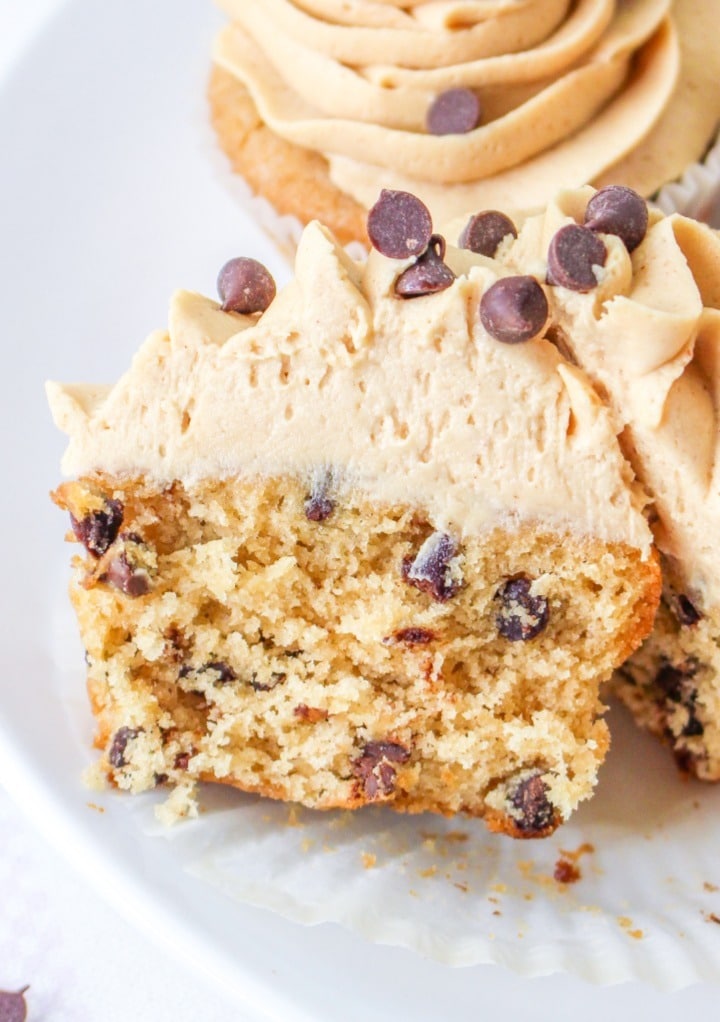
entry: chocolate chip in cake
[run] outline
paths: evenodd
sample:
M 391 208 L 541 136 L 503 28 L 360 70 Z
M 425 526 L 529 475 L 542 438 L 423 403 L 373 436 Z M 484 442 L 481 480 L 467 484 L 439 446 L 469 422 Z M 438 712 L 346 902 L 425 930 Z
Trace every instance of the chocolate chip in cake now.
M 137 533 L 122 533 L 119 538 L 121 546 L 117 554 L 109 560 L 101 579 L 133 599 L 147 594 L 151 588 L 150 570 L 152 559 L 148 546 Z
M 414 298 L 439 292 L 449 287 L 455 281 L 455 273 L 444 263 L 445 247 L 445 240 L 439 235 L 433 234 L 430 239 L 429 245 L 425 252 L 420 255 L 415 263 L 406 269 L 397 279 L 395 285 L 395 293 L 400 297 L 406 299 Z
M 670 735 L 676 737 L 694 737 L 704 734 L 704 727 L 697 714 L 696 704 L 698 693 L 694 679 L 699 665 L 694 661 L 686 661 L 679 665 L 663 664 L 656 675 L 655 684 L 669 703 L 682 707 L 685 712 L 682 718 L 681 726 L 672 727 L 672 716 L 667 717 Z
M 494 598 L 501 604 L 496 616 L 496 626 L 502 636 L 511 641 L 527 641 L 534 638 L 546 628 L 549 617 L 548 601 L 544 596 L 531 594 L 532 580 L 524 576 L 508 580 L 498 589 Z
M 327 710 L 315 707 L 311 707 L 304 704 L 299 704 L 293 708 L 293 715 L 304 722 L 315 723 L 327 720 L 329 715 Z
M 287 676 L 286 673 L 273 671 L 267 675 L 267 680 L 259 680 L 260 672 L 253 672 L 249 684 L 256 691 L 260 691 L 265 692 L 270 691 L 285 681 Z
M 217 684 L 223 685 L 236 680 L 236 675 L 233 669 L 227 663 L 220 661 L 214 661 L 206 664 L 201 668 L 203 673 L 211 672 L 214 675 L 213 682 Z
M 455 596 L 461 587 L 461 580 L 455 559 L 459 549 L 454 539 L 446 533 L 435 532 L 425 541 L 415 556 L 406 557 L 402 564 L 402 576 L 405 582 L 432 596 L 436 601 L 443 602 Z
M 517 230 L 512 220 L 500 211 L 488 210 L 476 214 L 470 218 L 460 236 L 458 243 L 459 247 L 490 258 L 494 257 L 502 241 L 509 236 L 517 239 Z
M 472 89 L 458 87 L 449 89 L 439 94 L 432 102 L 427 113 L 426 122 L 428 131 L 433 135 L 464 134 L 476 129 L 482 120 L 482 105 L 478 96 Z
M 366 797 L 370 800 L 392 794 L 395 789 L 396 769 L 393 764 L 403 764 L 409 759 L 410 753 L 403 745 L 389 741 L 371 741 L 365 745 L 361 755 L 352 762 L 353 775 L 360 780 Z
M 691 627 L 699 622 L 702 617 L 701 613 L 687 595 L 683 594 L 677 594 L 671 601 L 671 607 L 679 623 L 684 626 Z
M 590 229 L 576 224 L 569 224 L 557 230 L 550 243 L 548 254 L 547 283 L 580 292 L 590 291 L 597 286 L 598 280 L 596 273 L 597 267 L 604 267 L 607 257 L 607 250 L 602 240 Z
M 115 734 L 108 755 L 108 761 L 113 768 L 119 769 L 127 765 L 125 754 L 128 743 L 140 734 L 141 729 L 122 726 Z
M 248 257 L 240 257 L 229 260 L 220 271 L 217 281 L 217 287 L 223 310 L 247 314 L 264 312 L 272 302 L 276 294 L 276 286 L 273 278 L 265 266 L 256 260 Z
M 588 203 L 585 214 L 585 226 L 593 232 L 617 235 L 622 241 L 630 253 L 644 240 L 648 226 L 648 209 L 646 200 L 631 188 L 620 185 L 612 185 L 598 190 Z
M 327 495 L 331 483 L 330 473 L 325 473 L 313 481 L 311 490 L 304 502 L 304 509 L 307 520 L 319 523 L 328 519 L 335 509 L 337 503 Z
M 367 224 L 368 235 L 373 246 L 382 254 L 390 258 L 401 259 L 419 255 L 427 249 L 432 233 L 432 220 L 428 209 L 417 197 L 407 192 L 383 189 L 378 200 L 369 212 Z
M 523 836 L 528 837 L 540 836 L 555 826 L 556 810 L 549 798 L 549 789 L 541 774 L 537 772 L 526 776 L 513 786 L 509 792 L 508 799 L 514 811 L 512 815 L 516 826 Z
M 384 644 L 426 645 L 432 642 L 436 639 L 435 633 L 431 630 L 419 627 L 408 627 L 403 629 L 398 630 L 391 635 L 383 639 Z
M 106 552 L 115 540 L 123 521 L 124 507 L 121 501 L 116 499 L 104 499 L 102 508 L 89 512 L 79 520 L 71 514 L 70 516 L 73 533 L 91 555 L 98 558 Z
M 503 343 L 513 344 L 527 341 L 541 334 L 547 321 L 549 312 L 547 298 L 542 287 L 534 277 L 524 275 L 501 278 L 489 287 L 482 296 L 479 308 L 480 318 L 483 326 L 490 336 Z
M 173 767 L 176 770 L 183 772 L 187 771 L 191 757 L 191 753 L 187 751 L 184 751 L 177 754 L 174 760 Z
M 16 992 L 0 991 L 0 1022 L 25 1022 L 27 1015 L 27 1008 L 24 995 L 29 988 L 27 984 L 20 990 Z

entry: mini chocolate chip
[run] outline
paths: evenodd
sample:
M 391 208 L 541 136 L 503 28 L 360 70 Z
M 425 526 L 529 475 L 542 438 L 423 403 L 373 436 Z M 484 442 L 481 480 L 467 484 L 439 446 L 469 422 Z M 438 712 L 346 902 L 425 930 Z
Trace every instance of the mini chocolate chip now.
M 175 770 L 183 771 L 187 771 L 191 755 L 189 751 L 185 751 L 177 754 L 175 758 L 173 766 Z
M 226 663 L 218 661 L 206 663 L 201 669 L 202 672 L 212 672 L 218 676 L 214 680 L 215 683 L 223 685 L 236 680 L 236 675 L 232 668 Z
M 258 673 L 253 671 L 249 684 L 256 691 L 261 691 L 265 692 L 270 691 L 286 680 L 287 675 L 283 672 L 271 672 L 269 678 L 269 682 L 261 682 L 257 680 Z
M 601 189 L 589 200 L 585 214 L 585 227 L 595 232 L 616 235 L 622 240 L 630 253 L 642 242 L 646 234 L 648 225 L 648 207 L 644 199 L 631 188 L 620 185 L 612 185 Z
M 456 274 L 444 263 L 445 241 L 440 235 L 433 234 L 431 238 L 427 250 L 419 256 L 416 262 L 405 270 L 397 279 L 395 285 L 395 292 L 399 297 L 407 299 L 435 293 L 444 290 L 454 282 Z
M 28 984 L 20 990 L 16 992 L 0 991 L 0 1022 L 25 1022 L 27 1015 L 27 1008 L 24 995 L 29 988 Z
M 224 311 L 231 311 L 246 314 L 264 312 L 272 302 L 276 294 L 276 286 L 272 276 L 266 268 L 256 260 L 248 257 L 239 257 L 229 260 L 220 271 L 217 281 L 217 287 Z
M 684 737 L 701 736 L 704 732 L 704 726 L 696 714 L 696 704 L 698 695 L 697 688 L 693 681 L 698 668 L 697 661 L 689 660 L 679 665 L 663 664 L 655 676 L 655 685 L 662 693 L 666 701 L 683 707 L 687 712 L 687 718 L 678 734 Z M 671 736 L 678 733 L 670 726 L 669 731 Z
M 490 286 L 484 293 L 480 301 L 479 312 L 482 325 L 490 336 L 503 343 L 513 344 L 527 341 L 539 335 L 545 326 L 549 312 L 547 298 L 542 287 L 533 276 L 522 276 L 503 277 Z
M 325 472 L 314 479 L 311 490 L 304 503 L 304 509 L 307 519 L 314 522 L 323 522 L 332 514 L 336 506 L 336 502 L 328 496 L 328 490 L 331 484 L 332 477 L 330 472 Z
M 509 580 L 498 589 L 494 597 L 501 605 L 495 619 L 497 628 L 501 635 L 511 641 L 527 641 L 537 636 L 546 628 L 549 616 L 548 600 L 542 595 L 531 595 L 532 580 L 526 577 L 520 577 Z
M 293 714 L 299 719 L 305 722 L 311 723 L 315 723 L 327 720 L 329 715 L 327 710 L 308 706 L 305 704 L 299 704 L 293 708 Z
M 470 89 L 461 87 L 449 89 L 439 94 L 433 101 L 428 109 L 426 121 L 428 131 L 433 135 L 465 134 L 475 129 L 480 124 L 483 112 L 480 100 L 476 93 Z
M 489 210 L 478 213 L 471 217 L 461 234 L 458 243 L 459 247 L 490 258 L 494 257 L 500 244 L 509 235 L 517 239 L 517 230 L 512 220 L 500 211 Z
M 102 579 L 132 598 L 136 598 L 147 594 L 151 590 L 150 581 L 146 571 L 133 565 L 129 559 L 127 552 L 123 550 L 110 561 Z
M 108 761 L 114 768 L 118 769 L 128 765 L 125 756 L 125 752 L 129 741 L 137 737 L 141 729 L 122 726 L 115 734 L 108 755 Z
M 436 639 L 435 633 L 430 630 L 419 627 L 408 627 L 397 631 L 382 641 L 386 644 L 400 643 L 410 645 L 425 645 L 430 643 Z
M 402 745 L 388 741 L 370 741 L 364 747 L 361 755 L 352 762 L 352 773 L 361 781 L 365 795 L 372 800 L 379 796 L 392 794 L 395 788 L 396 770 L 393 763 L 403 764 L 410 758 L 410 752 Z
M 429 210 L 418 198 L 408 192 L 383 189 L 378 200 L 369 212 L 367 226 L 368 235 L 373 246 L 382 254 L 390 258 L 401 259 L 420 255 L 428 246 L 432 233 L 432 220 Z
M 594 268 L 604 266 L 607 258 L 607 250 L 602 240 L 588 228 L 575 224 L 568 224 L 558 230 L 551 240 L 548 253 L 547 283 L 580 292 L 587 292 L 596 287 L 598 282 Z
M 672 602 L 672 606 L 676 617 L 681 625 L 690 627 L 698 623 L 702 617 L 701 613 L 689 598 L 684 594 L 678 594 Z
M 456 595 L 461 586 L 460 580 L 454 575 L 450 563 L 457 553 L 458 549 L 456 542 L 447 534 L 436 532 L 427 539 L 414 557 L 409 556 L 404 559 L 402 565 L 402 576 L 405 582 L 432 596 L 437 601 L 444 602 Z
M 72 529 L 76 537 L 85 547 L 90 554 L 98 558 L 106 552 L 115 540 L 123 521 L 124 509 L 122 501 L 114 499 L 104 499 L 103 508 L 92 511 L 79 520 L 70 515 Z
M 539 773 L 535 773 L 521 780 L 513 789 L 509 796 L 509 801 L 518 812 L 513 818 L 517 827 L 526 837 L 539 835 L 555 824 L 556 809 L 548 798 L 548 786 Z

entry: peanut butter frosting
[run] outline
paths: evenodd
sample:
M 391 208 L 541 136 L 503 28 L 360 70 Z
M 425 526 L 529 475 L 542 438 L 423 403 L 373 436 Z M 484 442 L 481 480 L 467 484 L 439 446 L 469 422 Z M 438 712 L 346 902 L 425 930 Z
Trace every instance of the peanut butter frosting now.
M 713 0 L 399 0 L 219 0 L 231 20 L 217 40 L 213 59 L 246 85 L 263 121 L 280 137 L 326 156 L 334 184 L 368 208 L 382 188 L 409 190 L 424 200 L 440 222 L 471 209 L 516 204 L 520 194 L 526 208 L 541 208 L 561 186 L 620 181 L 648 196 L 702 156 L 720 121 L 720 47 L 716 44 L 717 6 Z M 472 89 L 480 98 L 483 114 L 480 125 L 459 134 L 433 135 L 426 128 L 428 109 L 439 95 L 456 88 Z
M 720 549 L 715 539 L 720 518 L 720 434 L 718 416 L 720 404 L 720 233 L 694 220 L 677 215 L 666 217 L 651 209 L 649 227 L 643 241 L 631 254 L 616 236 L 602 235 L 608 254 L 596 288 L 584 294 L 561 287 L 548 287 L 553 325 L 550 332 L 560 349 L 587 373 L 611 409 L 623 447 L 637 475 L 653 500 L 653 528 L 658 547 L 665 556 L 670 582 L 705 609 L 720 606 Z M 516 240 L 508 238 L 496 255 L 509 273 L 529 267 L 544 280 L 550 239 L 566 224 L 582 224 L 592 187 L 560 193 L 542 214 L 525 219 Z
M 177 479 L 187 484 L 209 477 L 291 474 L 309 480 L 330 479 L 334 488 L 357 487 L 378 501 L 421 507 L 435 527 L 460 537 L 523 521 L 631 545 L 649 555 L 652 537 L 642 510 L 646 500 L 620 450 L 612 418 L 583 373 L 562 356 L 551 339 L 553 322 L 522 344 L 501 343 L 487 332 L 478 313 L 481 296 L 509 271 L 509 264 L 450 247 L 445 257 L 455 277 L 441 292 L 408 299 L 397 297 L 396 280 L 416 260 L 390 258 L 374 250 L 361 262 L 354 262 L 325 229 L 315 222 L 306 227 L 297 252 L 296 275 L 260 316 L 225 312 L 215 301 L 183 290 L 172 299 L 168 331 L 154 332 L 139 350 L 128 372 L 113 387 L 47 384 L 54 420 L 71 437 L 62 466 L 67 475 L 82 475 L 96 470 L 123 475 L 145 474 L 162 485 Z

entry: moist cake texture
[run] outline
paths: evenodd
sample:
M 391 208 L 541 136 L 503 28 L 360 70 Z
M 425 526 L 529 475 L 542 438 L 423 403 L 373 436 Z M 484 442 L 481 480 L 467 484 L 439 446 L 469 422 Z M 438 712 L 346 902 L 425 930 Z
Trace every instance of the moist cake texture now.
M 702 158 L 720 123 L 720 52 L 716 44 L 716 6 L 713 0 L 580 0 L 512 0 L 500 3 L 475 2 L 341 3 L 330 0 L 310 4 L 284 0 L 220 0 L 230 20 L 216 40 L 210 95 L 212 121 L 234 168 L 282 214 L 291 213 L 305 223 L 318 216 L 343 240 L 365 240 L 364 217 L 382 188 L 410 190 L 424 200 L 439 223 L 472 210 L 518 206 L 539 209 L 552 199 L 558 187 L 621 182 L 648 196 Z
M 591 793 L 609 741 L 598 688 L 650 632 L 659 596 L 659 572 L 643 510 L 646 500 L 621 452 L 610 415 L 582 372 L 566 360 L 553 342 L 552 288 L 538 275 L 510 273 L 494 257 L 445 245 L 420 202 L 405 193 L 384 192 L 368 220 L 375 247 L 365 262 L 353 263 L 329 232 L 313 223 L 302 236 L 294 279 L 275 296 L 262 269 L 241 260 L 220 275 L 222 304 L 182 291 L 172 301 L 169 331 L 152 334 L 114 388 L 48 385 L 53 414 L 70 439 L 55 501 L 70 513 L 71 539 L 79 543 L 70 590 L 87 654 L 89 694 L 98 723 L 99 771 L 116 785 L 134 792 L 169 784 L 173 812 L 192 812 L 195 781 L 214 781 L 321 809 L 383 803 L 404 811 L 465 812 L 516 838 L 550 834 Z

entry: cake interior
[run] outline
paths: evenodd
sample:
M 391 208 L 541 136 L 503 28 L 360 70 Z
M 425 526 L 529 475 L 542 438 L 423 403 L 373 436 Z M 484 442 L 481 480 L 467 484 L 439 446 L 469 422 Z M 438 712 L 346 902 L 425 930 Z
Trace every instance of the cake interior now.
M 508 522 L 460 543 L 439 532 L 417 508 L 379 505 L 362 492 L 334 487 L 332 474 L 311 483 L 287 476 L 240 478 L 159 487 L 147 479 L 93 475 L 60 485 L 53 498 L 72 515 L 72 538 L 84 543 L 74 561 L 71 593 L 87 655 L 87 683 L 95 716 L 102 771 L 117 786 L 137 793 L 164 783 L 186 793 L 196 780 L 212 781 L 321 809 L 385 802 L 400 810 L 483 815 L 489 827 L 522 837 L 550 833 L 592 790 L 609 741 L 598 687 L 638 644 L 651 626 L 659 584 L 657 564 L 630 547 Z M 178 812 L 193 810 L 176 795 Z

